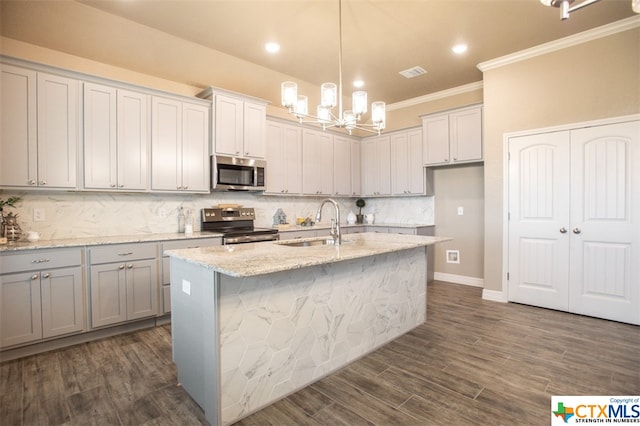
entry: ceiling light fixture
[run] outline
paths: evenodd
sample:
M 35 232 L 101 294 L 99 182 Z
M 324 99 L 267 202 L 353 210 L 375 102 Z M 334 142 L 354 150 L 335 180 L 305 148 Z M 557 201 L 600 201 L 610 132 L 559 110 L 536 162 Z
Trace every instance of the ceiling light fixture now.
M 565 20 L 569 18 L 570 13 L 595 3 L 600 0 L 584 0 L 581 2 L 572 6 L 575 0 L 539 0 L 543 5 L 548 6 L 556 7 L 560 8 L 561 16 L 561 20 Z M 631 0 L 632 4 L 632 10 L 636 13 L 640 13 L 640 0 Z
M 351 135 L 354 129 L 380 134 L 386 124 L 386 108 L 385 103 L 380 101 L 372 102 L 371 107 L 371 123 L 360 123 L 361 118 L 367 111 L 367 93 L 363 91 L 357 91 L 352 93 L 352 109 L 343 111 L 342 74 L 342 10 L 341 6 L 342 0 L 339 0 L 339 54 L 338 58 L 339 74 L 338 86 L 333 83 L 322 83 L 321 88 L 320 105 L 317 106 L 317 115 L 308 114 L 308 97 L 297 94 L 297 83 L 285 80 L 281 85 L 281 104 L 288 109 L 289 113 L 297 117 L 300 123 L 309 123 L 319 125 L 325 130 L 329 128 L 338 128 L 346 130 Z M 334 116 L 332 109 L 338 104 L 338 114 Z
M 461 54 L 467 51 L 468 47 L 466 44 L 458 44 L 452 47 L 452 51 L 457 54 Z
M 265 50 L 270 53 L 276 53 L 280 50 L 280 46 L 278 43 L 274 42 L 269 42 L 265 44 Z

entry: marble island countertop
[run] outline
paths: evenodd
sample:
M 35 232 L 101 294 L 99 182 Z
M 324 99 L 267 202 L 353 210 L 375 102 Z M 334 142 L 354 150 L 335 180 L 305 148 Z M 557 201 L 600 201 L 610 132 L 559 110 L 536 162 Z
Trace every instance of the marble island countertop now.
M 366 227 L 378 227 L 401 228 L 414 228 L 431 227 L 436 225 L 431 224 L 409 223 L 389 223 L 378 222 L 371 224 L 366 223 L 358 224 L 353 224 L 341 223 L 340 226 L 342 229 Z M 303 225 L 290 224 L 286 227 L 279 228 L 279 232 L 284 232 L 301 231 L 319 229 L 330 229 L 331 225 L 329 221 L 324 221 L 305 226 Z
M 35 242 L 22 241 L 0 245 L 0 252 L 37 249 L 42 249 L 72 247 L 79 247 L 97 245 L 151 242 L 188 239 L 209 238 L 221 237 L 223 234 L 208 232 L 194 232 L 193 234 L 175 233 L 153 233 L 129 235 L 105 236 L 92 236 L 71 238 L 42 239 Z
M 452 238 L 409 235 L 368 233 L 342 235 L 343 245 L 320 245 L 304 247 L 296 247 L 289 245 L 293 241 L 276 241 L 237 245 L 201 248 L 173 250 L 166 251 L 165 254 L 202 266 L 232 277 L 246 277 L 260 275 L 359 258 L 415 248 L 451 240 Z M 316 238 L 295 239 L 295 243 L 325 239 L 316 237 Z

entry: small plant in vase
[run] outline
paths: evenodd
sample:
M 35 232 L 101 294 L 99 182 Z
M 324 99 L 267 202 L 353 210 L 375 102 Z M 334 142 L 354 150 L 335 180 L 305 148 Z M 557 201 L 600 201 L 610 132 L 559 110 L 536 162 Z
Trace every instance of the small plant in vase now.
M 15 241 L 20 238 L 21 232 L 16 220 L 17 216 L 11 213 L 5 216 L 4 211 L 4 207 L 11 207 L 15 208 L 15 204 L 21 200 L 21 197 L 17 196 L 13 196 L 5 200 L 0 198 L 0 238 L 6 238 L 11 241 Z
M 356 216 L 356 223 L 359 224 L 363 224 L 364 220 L 364 217 L 362 213 L 362 209 L 366 204 L 365 200 L 363 199 L 357 199 L 356 201 L 356 205 L 359 209 L 359 213 Z

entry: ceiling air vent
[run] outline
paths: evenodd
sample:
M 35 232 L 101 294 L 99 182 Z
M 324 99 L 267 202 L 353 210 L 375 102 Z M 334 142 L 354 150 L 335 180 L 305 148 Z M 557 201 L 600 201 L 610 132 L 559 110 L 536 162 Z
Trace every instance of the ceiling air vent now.
M 400 74 L 406 78 L 413 78 L 427 73 L 427 71 L 421 67 L 420 66 L 416 66 L 399 72 L 399 74 Z

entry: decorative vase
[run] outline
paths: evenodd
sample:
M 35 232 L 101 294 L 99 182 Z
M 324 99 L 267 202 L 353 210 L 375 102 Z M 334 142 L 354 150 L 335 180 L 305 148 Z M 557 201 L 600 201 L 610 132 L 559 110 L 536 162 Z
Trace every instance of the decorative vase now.
M 4 224 L 3 222 L 4 228 L 4 235 L 7 239 L 7 241 L 12 242 L 18 241 L 22 235 L 22 231 L 20 227 L 17 222 L 17 214 L 9 213 L 4 219 Z
M 363 224 L 364 220 L 364 215 L 360 214 L 357 214 L 356 217 L 356 223 L 359 224 Z

